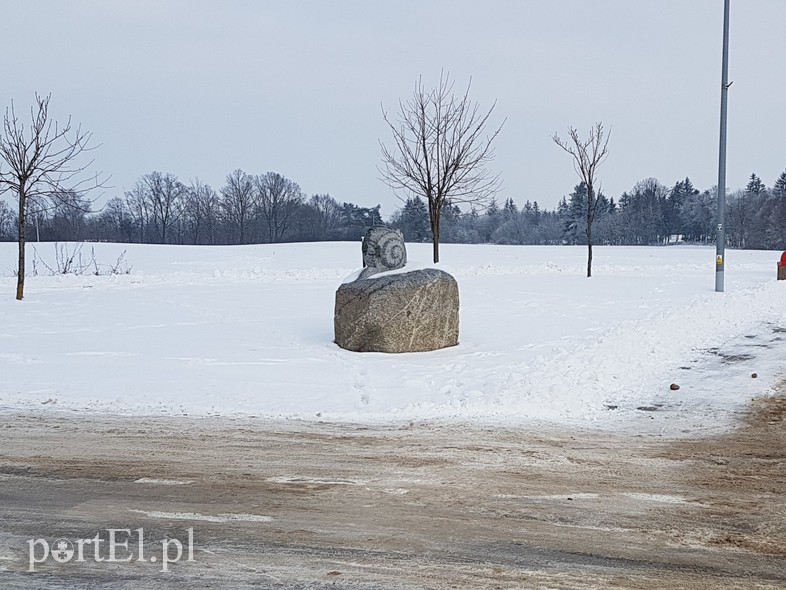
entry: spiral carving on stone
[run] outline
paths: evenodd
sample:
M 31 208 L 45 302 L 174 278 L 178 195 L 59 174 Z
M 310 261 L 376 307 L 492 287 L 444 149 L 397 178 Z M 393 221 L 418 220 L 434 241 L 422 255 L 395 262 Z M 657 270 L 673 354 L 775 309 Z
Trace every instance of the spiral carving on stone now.
M 380 264 L 389 269 L 395 269 L 400 268 L 406 263 L 406 255 L 404 243 L 402 236 L 397 232 L 387 232 L 380 237 L 377 243 L 377 251 Z
M 405 245 L 402 232 L 382 226 L 378 226 L 369 229 L 362 243 L 363 260 L 365 267 L 358 278 L 363 279 L 381 272 L 398 269 L 404 267 L 407 261 Z

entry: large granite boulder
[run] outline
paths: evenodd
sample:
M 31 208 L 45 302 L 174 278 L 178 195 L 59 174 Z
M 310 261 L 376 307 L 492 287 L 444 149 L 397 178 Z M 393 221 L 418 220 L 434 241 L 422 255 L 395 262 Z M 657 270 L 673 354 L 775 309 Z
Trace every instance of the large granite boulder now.
M 421 269 L 410 271 L 363 278 L 341 285 L 336 293 L 334 321 L 335 341 L 340 347 L 357 352 L 383 352 L 392 353 L 428 351 L 456 345 L 458 341 L 459 311 L 459 295 L 457 282 L 449 273 L 436 269 Z

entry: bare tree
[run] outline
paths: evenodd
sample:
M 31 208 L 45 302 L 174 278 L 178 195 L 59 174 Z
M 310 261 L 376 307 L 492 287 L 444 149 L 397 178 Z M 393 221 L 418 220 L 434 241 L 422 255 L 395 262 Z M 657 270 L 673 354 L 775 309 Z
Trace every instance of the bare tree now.
M 108 233 L 108 237 L 111 241 L 122 242 L 127 242 L 132 240 L 132 234 L 134 227 L 134 217 L 126 203 L 120 197 L 113 197 L 104 206 L 98 215 L 97 222 L 99 226 L 99 235 L 105 231 Z
M 269 172 L 256 178 L 256 185 L 260 212 L 267 227 L 267 239 L 269 243 L 282 241 L 289 230 L 297 209 L 301 206 L 304 200 L 304 196 L 298 184 L 277 173 Z
M 216 241 L 216 226 L 218 221 L 220 205 L 218 194 L 208 185 L 200 183 L 199 179 L 194 179 L 188 187 L 185 198 L 184 213 L 187 229 L 193 244 L 205 243 L 214 245 Z
M 328 194 L 315 194 L 308 200 L 308 204 L 318 215 L 318 235 L 319 239 L 328 239 L 333 235 L 340 225 L 341 221 L 341 207 L 333 197 Z
M 26 227 L 28 208 L 34 201 L 40 208 L 45 201 L 58 199 L 59 195 L 70 194 L 83 195 L 90 190 L 102 186 L 97 175 L 88 177 L 84 174 L 93 161 L 84 162 L 81 156 L 94 148 L 90 145 L 92 134 L 81 130 L 79 126 L 72 128 L 70 116 L 61 127 L 50 118 L 48 108 L 51 95 L 43 97 L 35 94 L 35 104 L 30 111 L 30 127 L 26 126 L 17 116 L 13 102 L 5 112 L 0 140 L 0 193 L 9 191 L 16 196 L 18 205 L 17 217 L 18 257 L 16 300 L 22 300 L 24 295 Z
M 163 173 L 155 171 L 142 177 L 141 182 L 145 198 L 148 202 L 153 225 L 158 231 L 158 237 L 161 244 L 167 243 L 167 236 L 169 231 L 176 223 L 182 213 L 183 201 L 187 189 L 172 173 Z
M 393 133 L 393 145 L 390 149 L 380 142 L 383 162 L 380 172 L 385 182 L 395 190 L 401 190 L 427 200 L 432 237 L 434 263 L 439 262 L 440 216 L 443 208 L 447 202 L 457 205 L 464 203 L 484 206 L 500 188 L 499 176 L 490 174 L 485 166 L 494 156 L 492 143 L 501 130 L 502 124 L 489 134 L 484 131 L 496 104 L 486 111 L 481 111 L 478 103 L 469 99 L 470 83 L 462 95 L 453 94 L 454 83 L 443 72 L 437 86 L 428 91 L 418 79 L 412 98 L 406 102 L 399 101 L 399 114 L 394 122 L 383 109 L 383 117 Z
M 144 243 L 147 230 L 152 218 L 151 205 L 147 197 L 146 188 L 143 182 L 137 181 L 131 191 L 125 192 L 125 203 L 131 216 L 133 225 L 138 229 L 139 233 L 138 239 L 139 243 Z
M 587 278 L 592 276 L 593 243 L 592 230 L 598 207 L 600 189 L 596 190 L 597 178 L 597 169 L 605 160 L 608 154 L 607 148 L 610 136 L 604 129 L 602 122 L 598 122 L 590 131 L 586 140 L 582 140 L 575 128 L 569 127 L 568 140 L 563 141 L 556 132 L 552 138 L 555 143 L 572 157 L 574 168 L 581 181 L 585 183 L 587 190 L 586 213 L 586 235 L 588 247 Z
M 51 224 L 52 232 L 60 238 L 69 241 L 80 241 L 84 239 L 87 223 L 87 217 L 91 212 L 91 202 L 80 194 L 66 191 L 53 198 Z
M 236 169 L 226 176 L 226 184 L 221 189 L 222 200 L 221 204 L 225 217 L 231 226 L 237 227 L 239 233 L 238 238 L 238 244 L 245 244 L 247 240 L 247 228 L 255 213 L 257 207 L 258 197 L 255 187 L 254 178 L 240 169 Z

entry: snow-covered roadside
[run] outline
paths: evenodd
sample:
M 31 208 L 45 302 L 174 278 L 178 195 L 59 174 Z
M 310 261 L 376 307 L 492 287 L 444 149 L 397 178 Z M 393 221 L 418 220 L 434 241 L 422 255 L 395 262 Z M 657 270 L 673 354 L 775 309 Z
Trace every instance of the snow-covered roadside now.
M 338 284 L 361 263 L 359 243 L 334 243 L 218 247 L 196 247 L 95 244 L 97 260 L 113 262 L 124 249 L 133 274 L 104 277 L 30 277 L 25 302 L 13 301 L 13 244 L 0 244 L 0 405 L 4 409 L 49 409 L 147 414 L 230 414 L 365 422 L 399 420 L 452 419 L 520 424 L 540 420 L 584 426 L 619 427 L 648 423 L 666 430 L 704 430 L 717 424 L 755 395 L 767 394 L 786 366 L 781 330 L 786 330 L 786 285 L 775 281 L 776 252 L 729 251 L 726 294 L 713 293 L 713 250 L 695 247 L 642 248 L 598 247 L 593 279 L 583 278 L 584 248 L 443 245 L 443 267 L 458 278 L 461 296 L 460 346 L 430 353 L 395 355 L 350 353 L 332 344 L 333 296 Z M 429 245 L 408 245 L 409 260 L 415 265 L 428 263 Z M 41 244 L 38 255 L 54 254 L 52 245 Z M 672 381 L 681 385 L 678 391 L 668 390 Z

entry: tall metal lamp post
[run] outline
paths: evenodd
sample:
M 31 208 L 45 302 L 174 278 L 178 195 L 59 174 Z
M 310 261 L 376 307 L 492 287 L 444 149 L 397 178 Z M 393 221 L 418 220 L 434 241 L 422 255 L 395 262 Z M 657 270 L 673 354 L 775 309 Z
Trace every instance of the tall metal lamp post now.
M 715 292 L 724 292 L 725 248 L 726 239 L 725 232 L 726 178 L 726 149 L 727 127 L 727 97 L 730 84 L 728 80 L 729 13 L 730 0 L 724 0 L 724 19 L 721 98 L 718 186 L 717 223 Z

